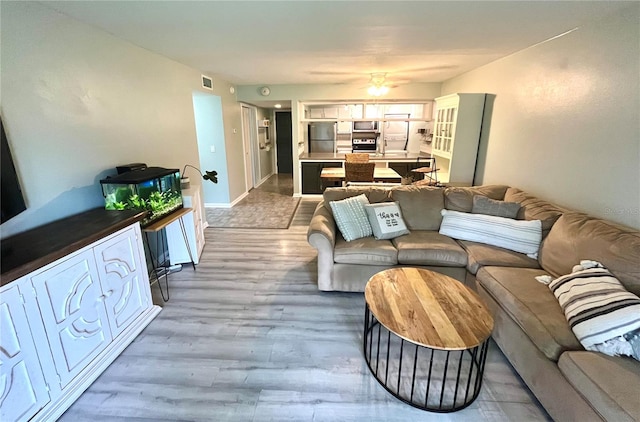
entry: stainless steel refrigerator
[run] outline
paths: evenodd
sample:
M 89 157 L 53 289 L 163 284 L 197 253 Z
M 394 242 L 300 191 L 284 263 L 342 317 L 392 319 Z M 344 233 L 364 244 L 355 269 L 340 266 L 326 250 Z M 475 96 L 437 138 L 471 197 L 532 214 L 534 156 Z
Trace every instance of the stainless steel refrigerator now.
M 309 150 L 310 153 L 327 152 L 333 153 L 335 148 L 336 130 L 336 122 L 316 122 L 312 123 L 309 123 L 308 128 Z

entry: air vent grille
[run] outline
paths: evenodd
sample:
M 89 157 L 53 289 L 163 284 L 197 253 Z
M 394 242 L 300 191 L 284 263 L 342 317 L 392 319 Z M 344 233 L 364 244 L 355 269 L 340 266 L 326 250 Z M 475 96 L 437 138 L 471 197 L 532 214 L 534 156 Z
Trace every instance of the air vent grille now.
M 209 90 L 213 90 L 213 83 L 212 78 L 205 76 L 206 75 L 201 75 L 202 77 L 202 87 Z

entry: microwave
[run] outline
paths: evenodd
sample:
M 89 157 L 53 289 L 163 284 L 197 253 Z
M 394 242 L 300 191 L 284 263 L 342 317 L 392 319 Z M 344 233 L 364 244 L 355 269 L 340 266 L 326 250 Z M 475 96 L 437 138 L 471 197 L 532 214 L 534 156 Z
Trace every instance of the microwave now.
M 353 132 L 365 132 L 363 131 L 369 132 L 373 131 L 376 132 L 378 131 L 378 121 L 354 121 L 353 124 Z

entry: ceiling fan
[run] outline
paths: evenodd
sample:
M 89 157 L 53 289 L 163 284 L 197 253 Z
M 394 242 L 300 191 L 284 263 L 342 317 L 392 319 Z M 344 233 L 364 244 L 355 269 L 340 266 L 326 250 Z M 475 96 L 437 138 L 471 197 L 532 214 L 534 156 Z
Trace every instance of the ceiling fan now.
M 386 77 L 388 73 L 372 73 L 371 77 L 367 91 L 371 96 L 378 97 L 387 94 L 390 88 L 398 86 L 396 85 L 390 86 L 390 84 Z

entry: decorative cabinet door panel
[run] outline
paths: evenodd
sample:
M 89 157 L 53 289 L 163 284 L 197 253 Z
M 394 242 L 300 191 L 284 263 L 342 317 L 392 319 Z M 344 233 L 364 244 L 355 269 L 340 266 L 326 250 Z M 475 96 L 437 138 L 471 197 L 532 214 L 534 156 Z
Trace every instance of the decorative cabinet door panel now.
M 49 400 L 49 396 L 33 341 L 30 329 L 18 290 L 17 283 L 0 293 L 0 421 L 27 421 L 40 410 Z
M 136 235 L 134 229 L 129 229 L 98 245 L 94 249 L 95 257 L 102 288 L 105 293 L 105 304 L 113 338 L 117 336 L 136 318 L 148 307 L 150 299 L 145 290 L 141 288 L 146 282 L 140 279 L 144 270 L 139 253 Z
M 36 292 L 38 305 L 40 309 L 62 389 L 95 358 L 111 341 L 109 325 L 92 250 L 86 250 L 33 277 L 32 281 Z

